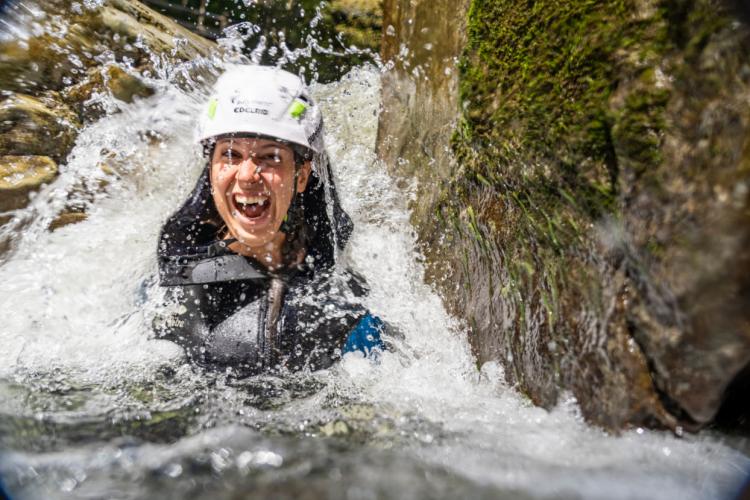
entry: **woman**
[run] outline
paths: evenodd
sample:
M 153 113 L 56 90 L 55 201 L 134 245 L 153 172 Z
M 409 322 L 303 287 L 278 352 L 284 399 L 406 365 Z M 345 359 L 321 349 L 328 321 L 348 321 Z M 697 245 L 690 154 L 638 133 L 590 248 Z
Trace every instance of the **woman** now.
M 209 162 L 190 197 L 163 227 L 158 251 L 161 285 L 168 286 L 176 306 L 174 313 L 159 322 L 162 335 L 184 345 L 189 356 L 199 364 L 226 367 L 242 375 L 282 369 L 317 369 L 329 366 L 343 353 L 358 350 L 367 355 L 382 348 L 383 323 L 358 304 L 365 292 L 362 281 L 350 272 L 334 271 L 336 253 L 344 248 L 352 229 L 351 221 L 340 206 L 323 145 L 322 116 L 302 81 L 291 73 L 271 67 L 231 66 L 220 78 L 200 120 L 199 137 Z

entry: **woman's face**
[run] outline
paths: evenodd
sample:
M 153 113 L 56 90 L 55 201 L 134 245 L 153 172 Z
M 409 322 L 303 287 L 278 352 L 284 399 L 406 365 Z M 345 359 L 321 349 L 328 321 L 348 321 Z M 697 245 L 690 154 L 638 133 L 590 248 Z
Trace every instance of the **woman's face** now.
M 232 236 L 248 247 L 262 251 L 270 251 L 284 240 L 280 228 L 289 208 L 293 196 L 295 169 L 294 154 L 290 146 L 271 140 L 252 138 L 227 138 L 218 140 L 211 160 L 211 183 L 213 200 L 218 211 Z M 310 162 L 305 162 L 298 171 L 296 190 L 299 194 L 304 191 L 310 174 Z

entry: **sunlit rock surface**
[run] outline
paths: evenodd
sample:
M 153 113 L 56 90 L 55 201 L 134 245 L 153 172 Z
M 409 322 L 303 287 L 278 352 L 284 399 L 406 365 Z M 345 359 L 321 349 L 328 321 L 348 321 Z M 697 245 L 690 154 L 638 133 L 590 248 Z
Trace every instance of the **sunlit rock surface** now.
M 49 91 L 35 97 L 19 93 L 10 93 L 0 104 L 0 153 L 8 155 L 41 155 L 53 157 L 58 162 L 66 156 L 72 147 L 80 125 L 77 115 L 59 99 L 54 91 Z
M 420 181 L 414 216 L 433 282 L 439 285 L 450 308 L 467 320 L 479 363 L 499 358 L 506 365 L 506 377 L 538 404 L 553 407 L 564 388 L 573 391 L 587 419 L 612 429 L 634 424 L 697 427 L 713 420 L 730 384 L 750 362 L 750 149 L 750 35 L 744 13 L 727 3 L 702 1 L 565 3 L 504 0 L 474 3 L 460 12 L 452 5 L 392 0 L 385 3 L 383 55 L 396 63 L 385 78 L 378 150 L 385 159 L 403 158 L 396 170 Z M 420 9 L 454 9 L 451 27 L 442 26 L 442 17 L 419 14 Z M 736 390 L 727 405 L 747 414 L 747 396 Z M 458 92 L 453 82 L 448 55 L 461 56 Z M 466 18 L 466 44 L 457 43 L 457 21 Z M 448 46 L 426 50 L 425 32 Z M 452 134 L 452 158 L 439 145 Z
M 3 199 L 1 211 L 19 209 L 28 202 L 28 194 L 58 173 L 58 165 L 65 162 L 83 125 L 104 115 L 107 100 L 111 98 L 127 103 L 153 95 L 154 89 L 142 79 L 180 61 L 195 61 L 215 50 L 216 44 L 194 34 L 134 0 L 114 0 L 101 5 L 62 0 L 33 4 L 12 4 L 4 14 L 5 27 L 0 40 L 0 138 L 0 153 L 4 169 L 11 164 L 14 174 L 27 179 Z M 54 227 L 84 219 L 81 213 L 68 210 L 55 221 Z M 39 177 L 40 158 L 44 158 L 44 175 Z
M 0 212 L 15 209 L 25 205 L 28 200 L 29 193 L 39 188 L 42 184 L 51 182 L 58 173 L 57 166 L 53 160 L 46 156 L 1 156 L 0 161 Z

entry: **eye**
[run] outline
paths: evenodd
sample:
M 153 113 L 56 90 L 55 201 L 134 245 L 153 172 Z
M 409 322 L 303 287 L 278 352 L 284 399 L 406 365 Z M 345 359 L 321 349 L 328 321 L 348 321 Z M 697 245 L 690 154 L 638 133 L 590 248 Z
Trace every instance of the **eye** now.
M 271 153 L 269 154 L 265 154 L 260 157 L 261 160 L 265 162 L 274 163 L 280 163 L 282 160 L 281 156 L 277 153 Z
M 271 150 L 262 152 L 255 156 L 255 160 L 257 163 L 267 167 L 274 167 L 278 165 L 283 162 L 283 157 L 280 152 Z
M 221 153 L 220 157 L 224 163 L 236 163 L 240 162 L 242 157 L 240 153 L 230 148 L 228 148 Z

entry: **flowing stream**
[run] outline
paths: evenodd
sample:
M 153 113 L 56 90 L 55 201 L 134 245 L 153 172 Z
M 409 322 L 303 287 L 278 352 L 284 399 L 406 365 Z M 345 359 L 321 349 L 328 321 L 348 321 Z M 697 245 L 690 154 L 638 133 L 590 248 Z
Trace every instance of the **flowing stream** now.
M 357 67 L 337 82 L 313 87 L 326 121 L 327 143 L 343 203 L 356 225 L 343 260 L 367 279 L 372 290 L 366 305 L 402 333 L 376 364 L 352 354 L 329 370 L 281 378 L 263 377 L 237 380 L 187 364 L 179 347 L 154 337 L 150 325 L 163 293 L 154 281 L 156 240 L 161 225 L 190 191 L 205 162 L 192 140 L 195 120 L 206 90 L 184 90 L 167 77 L 153 76 L 158 92 L 131 105 L 102 98 L 110 113 L 83 130 L 59 178 L 40 192 L 2 231 L 14 237 L 15 247 L 0 267 L 0 302 L 4 315 L 0 336 L 0 477 L 13 498 L 463 498 L 732 498 L 750 467 L 746 442 L 706 433 L 679 438 L 669 433 L 637 429 L 613 436 L 584 424 L 571 397 L 551 412 L 536 407 L 503 381 L 501 365 L 475 366 L 462 325 L 446 313 L 438 296 L 426 285 L 409 218 L 410 188 L 399 187 L 374 156 L 380 73 L 376 67 Z M 83 178 L 88 186 L 88 219 L 50 232 L 46 229 Z

